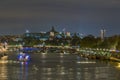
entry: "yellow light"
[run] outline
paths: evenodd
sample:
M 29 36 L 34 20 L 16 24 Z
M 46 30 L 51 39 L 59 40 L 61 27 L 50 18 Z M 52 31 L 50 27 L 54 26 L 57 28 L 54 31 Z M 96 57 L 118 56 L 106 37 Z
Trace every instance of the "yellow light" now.
M 119 68 L 120 68 L 120 63 L 118 63 L 116 67 Z

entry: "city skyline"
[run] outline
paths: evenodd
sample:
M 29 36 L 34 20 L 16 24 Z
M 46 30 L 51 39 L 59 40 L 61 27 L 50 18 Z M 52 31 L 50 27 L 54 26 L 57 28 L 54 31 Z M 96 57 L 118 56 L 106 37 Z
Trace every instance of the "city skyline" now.
M 104 28 L 106 31 L 106 36 L 119 35 L 120 33 L 120 26 L 119 22 L 120 18 L 119 13 L 120 15 L 120 1 L 116 0 L 73 0 L 30 0 L 3 0 L 5 1 L 0 1 L 0 34 L 20 34 L 24 33 L 27 29 L 31 32 L 49 31 L 53 25 L 57 31 L 61 31 L 64 29 L 69 32 L 76 32 L 81 33 L 87 35 L 91 34 L 95 36 L 100 36 L 100 30 Z

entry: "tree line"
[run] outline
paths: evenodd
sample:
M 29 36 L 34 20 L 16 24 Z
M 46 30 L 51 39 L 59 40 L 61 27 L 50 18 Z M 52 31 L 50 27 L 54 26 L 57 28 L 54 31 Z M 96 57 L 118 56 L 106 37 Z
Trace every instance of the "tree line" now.
M 78 46 L 82 48 L 100 48 L 115 49 L 120 50 L 120 35 L 116 35 L 108 37 L 105 37 L 104 40 L 100 40 L 102 39 L 100 37 L 96 37 L 92 35 L 88 35 L 83 37 L 82 38 L 76 35 L 76 32 L 72 37 L 68 37 L 62 36 L 61 38 L 53 37 L 51 38 L 53 39 L 48 38 L 50 39 L 43 41 L 45 40 L 40 40 L 34 37 L 22 37 L 22 40 L 20 40 L 16 41 L 9 37 L 10 38 L 3 36 L 5 37 L 0 38 L 1 43 L 5 41 L 9 42 L 7 43 L 11 45 L 16 45 L 20 44 L 28 46 L 39 45 L 51 45 L 55 46 L 53 45 L 58 46 Z

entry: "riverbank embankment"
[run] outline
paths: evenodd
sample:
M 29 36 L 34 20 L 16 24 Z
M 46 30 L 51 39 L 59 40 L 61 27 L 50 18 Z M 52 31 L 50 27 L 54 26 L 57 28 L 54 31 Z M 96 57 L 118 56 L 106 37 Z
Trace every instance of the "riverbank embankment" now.
M 120 52 L 111 51 L 108 49 L 96 49 L 86 48 L 82 49 L 83 48 L 80 49 L 78 54 L 82 57 L 89 58 L 87 59 L 92 59 L 105 60 L 116 61 L 120 62 Z

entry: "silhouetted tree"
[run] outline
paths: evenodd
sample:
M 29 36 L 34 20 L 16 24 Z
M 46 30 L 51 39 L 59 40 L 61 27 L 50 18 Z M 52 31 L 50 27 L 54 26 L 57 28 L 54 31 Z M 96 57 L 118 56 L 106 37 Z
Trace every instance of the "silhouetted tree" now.
M 79 38 L 76 34 L 76 32 L 72 38 L 71 42 L 70 42 L 72 46 L 79 46 L 81 42 L 80 36 Z

